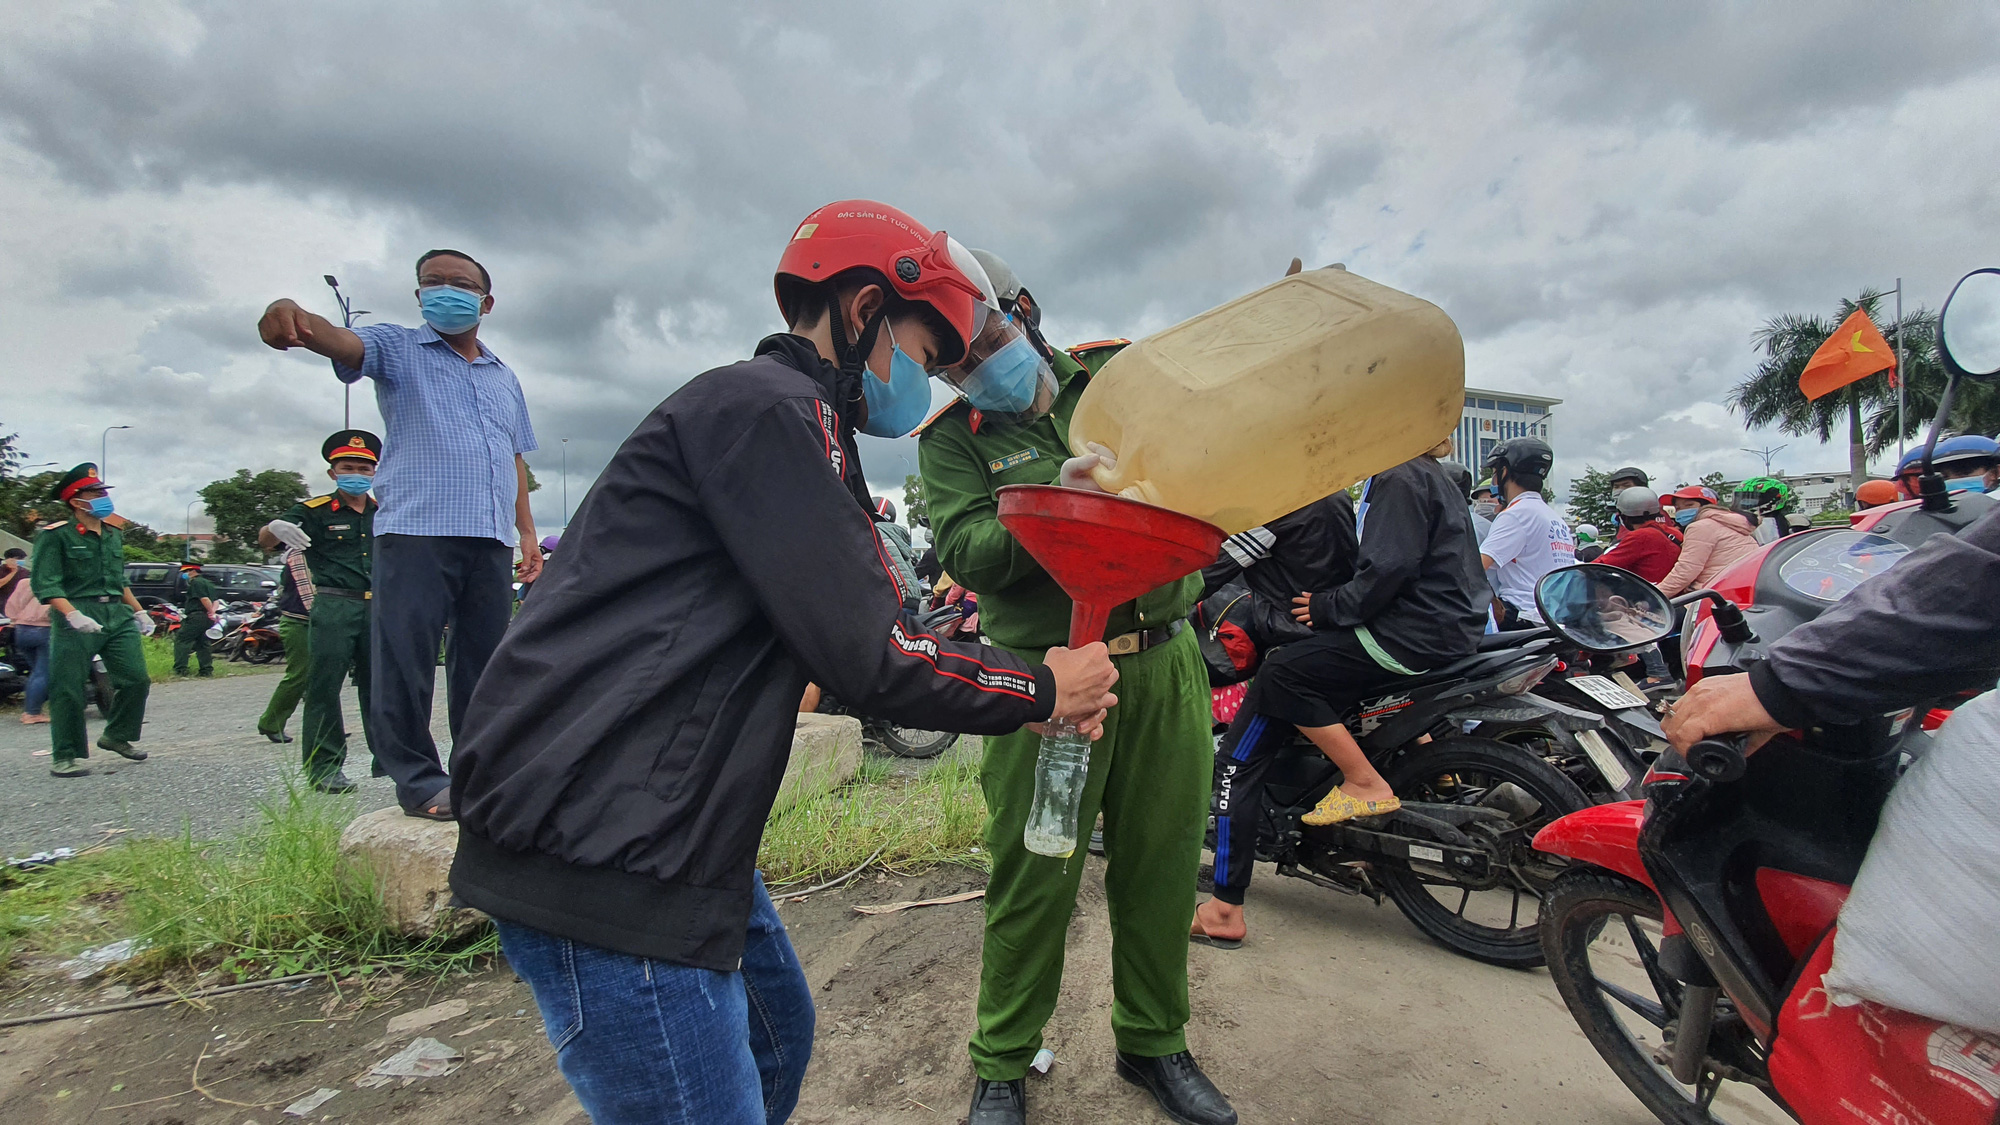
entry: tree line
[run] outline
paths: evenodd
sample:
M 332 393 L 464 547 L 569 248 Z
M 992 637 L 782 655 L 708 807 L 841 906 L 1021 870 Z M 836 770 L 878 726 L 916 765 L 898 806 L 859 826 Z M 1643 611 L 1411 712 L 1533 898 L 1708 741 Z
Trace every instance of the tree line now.
M 232 476 L 209 482 L 197 492 L 204 511 L 214 523 L 216 537 L 205 556 L 208 561 L 223 563 L 257 563 L 266 557 L 256 543 L 256 531 L 309 494 L 305 479 L 294 470 L 266 469 L 256 473 L 240 468 Z M 42 525 L 64 518 L 63 506 L 52 498 L 53 486 L 67 468 L 29 473 L 21 468 L 29 460 L 16 433 L 0 433 L 0 527 L 22 538 L 31 540 Z M 124 551 L 127 561 L 175 561 L 187 556 L 187 542 L 183 534 L 159 533 L 157 529 L 128 519 L 124 529 Z

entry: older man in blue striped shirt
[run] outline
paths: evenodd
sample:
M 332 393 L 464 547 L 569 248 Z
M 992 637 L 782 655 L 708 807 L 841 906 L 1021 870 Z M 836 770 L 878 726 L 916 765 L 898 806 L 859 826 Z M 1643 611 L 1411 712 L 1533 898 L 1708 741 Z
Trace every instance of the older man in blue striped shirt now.
M 432 250 L 417 261 L 417 296 L 425 323 L 416 329 L 380 323 L 349 331 L 282 298 L 268 307 L 258 327 L 265 344 L 280 350 L 301 346 L 331 359 L 341 381 L 373 380 L 385 428 L 384 451 L 374 483 L 381 510 L 374 523 L 372 677 L 374 755 L 395 780 L 399 803 L 412 816 L 451 820 L 449 779 L 429 730 L 436 657 L 447 624 L 450 629 L 446 660 L 450 729 L 455 740 L 477 681 L 508 623 L 512 599 L 510 573 L 532 582 L 540 569 L 523 455 L 537 447 L 521 387 L 512 370 L 477 339 L 480 320 L 494 306 L 486 269 L 462 251 Z M 530 547 L 510 569 L 517 543 Z

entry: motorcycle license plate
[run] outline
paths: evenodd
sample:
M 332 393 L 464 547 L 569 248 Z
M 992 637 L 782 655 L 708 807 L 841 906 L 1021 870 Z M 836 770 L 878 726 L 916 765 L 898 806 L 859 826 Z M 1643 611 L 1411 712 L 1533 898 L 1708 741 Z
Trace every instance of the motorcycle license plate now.
M 1606 677 L 1594 675 L 1573 676 L 1566 682 L 1606 707 L 1615 710 L 1647 707 L 1650 703 L 1645 697 L 1628 690 Z

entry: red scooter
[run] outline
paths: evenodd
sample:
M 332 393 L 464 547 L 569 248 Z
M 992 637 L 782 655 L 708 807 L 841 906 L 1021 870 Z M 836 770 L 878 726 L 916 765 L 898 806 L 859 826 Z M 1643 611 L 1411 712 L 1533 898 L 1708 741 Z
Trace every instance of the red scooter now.
M 1748 759 L 1736 739 L 1704 741 L 1684 755 L 1664 752 L 1644 778 L 1645 799 L 1596 806 L 1563 817 L 1538 832 L 1534 847 L 1575 865 L 1549 887 L 1541 903 L 1540 940 L 1551 977 L 1588 1039 L 1631 1091 L 1665 1123 L 1776 1120 L 1770 1102 L 1807 1124 L 1993 1122 L 2000 1095 L 2000 1044 L 1975 1033 L 1872 1003 L 1836 1007 L 1819 983 L 1831 961 L 1835 921 L 1898 772 L 1907 713 L 1851 728 L 1824 728 L 1778 737 Z M 1699 628 L 1688 637 L 1689 678 L 1741 672 L 1774 641 L 1908 554 L 1909 546 L 1882 535 L 1843 530 L 1802 533 L 1761 551 L 1742 607 L 1710 590 L 1675 600 L 1703 603 Z M 1648 583 L 1616 568 L 1583 564 L 1545 578 L 1537 597 L 1549 626 L 1581 647 L 1610 652 L 1669 626 L 1671 603 Z

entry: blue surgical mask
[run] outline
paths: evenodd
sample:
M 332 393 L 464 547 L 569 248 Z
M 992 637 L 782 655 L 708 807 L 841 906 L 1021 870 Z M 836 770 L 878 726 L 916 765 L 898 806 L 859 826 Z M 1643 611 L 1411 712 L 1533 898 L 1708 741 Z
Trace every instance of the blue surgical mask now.
M 885 383 L 864 367 L 862 381 L 868 419 L 858 428 L 865 434 L 886 438 L 904 437 L 923 422 L 928 413 L 931 399 L 928 372 L 896 345 L 893 334 L 885 322 L 884 327 L 891 335 L 890 381 Z
M 973 407 L 986 412 L 1017 414 L 1029 410 L 1034 404 L 1041 381 L 1043 359 L 1026 336 L 1019 335 L 977 365 L 957 388 Z
M 90 512 L 94 517 L 101 519 L 111 516 L 114 512 L 114 502 L 109 496 L 95 497 L 89 501 Z
M 1958 491 L 1965 491 L 1984 492 L 1986 487 L 1983 476 L 1976 477 L 1956 478 L 1945 481 L 1947 492 Z
M 1689 508 L 1675 511 L 1674 518 L 1677 524 L 1683 528 L 1687 528 L 1699 513 L 1700 509 L 1696 508 Z
M 372 488 L 372 477 L 358 474 L 343 474 L 335 477 L 335 484 L 341 492 L 351 495 L 358 495 L 366 493 Z
M 449 286 L 421 287 L 418 292 L 423 318 L 434 330 L 445 335 L 459 335 L 472 329 L 480 323 L 482 298 L 479 294 Z

